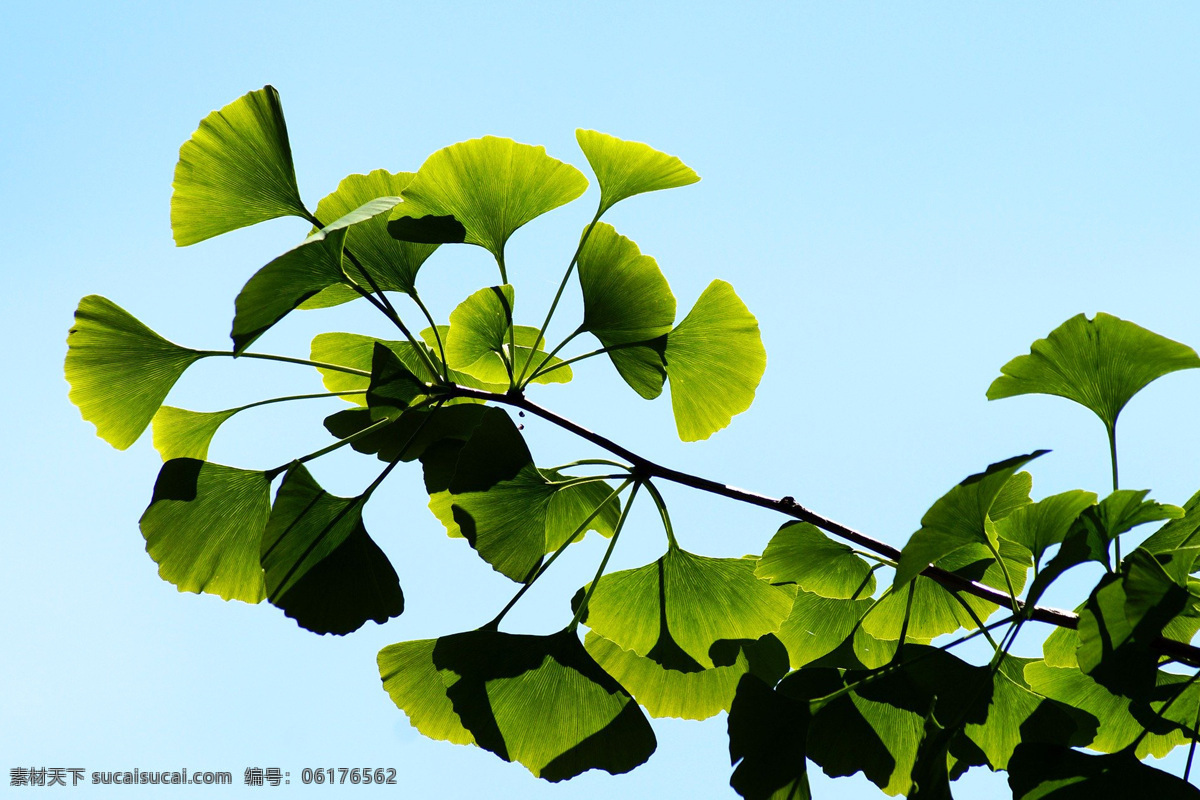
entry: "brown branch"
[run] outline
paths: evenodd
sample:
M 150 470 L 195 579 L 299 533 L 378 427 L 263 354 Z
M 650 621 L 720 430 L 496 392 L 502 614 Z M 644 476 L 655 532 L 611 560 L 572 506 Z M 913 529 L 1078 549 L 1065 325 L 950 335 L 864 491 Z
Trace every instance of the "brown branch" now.
M 777 512 L 808 523 L 893 561 L 898 561 L 902 553 L 899 549 L 816 513 L 797 503 L 792 497 L 774 498 L 660 465 L 603 436 L 528 400 L 518 391 L 500 394 L 457 386 L 433 387 L 435 393 L 458 397 L 467 397 L 505 404 L 529 412 L 628 461 L 637 476 L 665 479 L 692 488 Z M 948 571 L 931 564 L 921 574 L 934 580 L 951 591 L 963 592 L 1002 606 L 1011 606 L 1011 599 L 1007 593 Z M 1191 666 L 1200 667 L 1200 648 L 1183 642 L 1160 637 L 1155 648 L 1164 655 Z M 1072 629 L 1078 628 L 1078 617 L 1075 613 L 1050 607 L 1034 605 L 1029 612 L 1030 619 Z M 1025 604 L 1018 600 L 1018 609 L 1025 610 Z

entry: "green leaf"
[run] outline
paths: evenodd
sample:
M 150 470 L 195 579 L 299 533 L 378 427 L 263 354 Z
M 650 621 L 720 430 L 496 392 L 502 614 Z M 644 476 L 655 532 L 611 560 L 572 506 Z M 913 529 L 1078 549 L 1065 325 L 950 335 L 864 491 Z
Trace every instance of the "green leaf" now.
M 1081 669 L 1110 691 L 1136 698 L 1145 698 L 1155 686 L 1159 655 L 1153 646 L 1166 624 L 1184 610 L 1188 603 L 1188 590 L 1174 582 L 1152 555 L 1144 551 L 1134 551 L 1124 563 L 1122 573 L 1103 577 L 1079 614 L 1077 659 Z
M 992 464 L 983 472 L 969 476 L 936 502 L 921 519 L 921 528 L 911 536 L 903 549 L 892 587 L 898 591 L 930 565 L 959 549 L 972 544 L 984 544 L 996 548 L 995 522 L 1028 501 L 1030 478 L 1015 475 L 1018 469 L 1048 451 L 1041 450 Z M 993 508 L 1009 483 L 1009 497 L 1003 500 L 997 510 Z
M 641 142 L 624 140 L 593 130 L 577 129 L 576 135 L 577 140 L 596 176 L 601 189 L 601 200 L 597 217 L 601 215 L 617 202 L 640 193 L 685 186 L 699 181 L 700 177 L 676 157 L 660 152 Z
M 680 438 L 685 441 L 703 440 L 728 425 L 734 416 L 749 408 L 766 366 L 766 353 L 761 341 L 757 321 L 729 284 L 715 279 L 704 291 L 687 317 L 668 335 L 665 350 L 666 371 L 670 381 L 672 405 Z
M 412 461 L 423 456 L 429 449 L 451 440 L 460 440 L 477 426 L 487 407 L 476 404 L 408 409 L 389 424 L 354 441 L 351 445 L 355 451 L 366 454 L 375 454 L 379 460 L 388 463 L 398 460 Z M 369 409 L 348 409 L 331 415 L 325 419 L 325 426 L 337 439 L 345 439 L 377 423 Z
M 573 632 L 564 631 L 548 636 L 527 636 L 481 630 L 438 638 L 432 657 L 445 693 L 463 726 L 473 736 L 475 743 L 507 761 L 520 762 L 536 776 L 554 782 L 568 779 L 593 768 L 615 774 L 626 772 L 645 762 L 657 747 L 653 731 L 628 692 L 592 659 Z M 425 688 L 413 706 L 428 706 L 429 688 Z M 392 697 L 407 712 L 410 697 L 396 693 Z
M 716 641 L 726 639 L 754 639 L 777 630 L 792 608 L 792 595 L 787 591 L 754 577 L 754 559 L 722 559 L 699 556 L 672 546 L 658 561 L 640 568 L 602 575 L 590 600 L 583 622 L 598 634 L 639 656 L 647 657 L 666 668 L 686 672 L 694 672 L 714 666 L 709 650 Z
M 435 152 L 425 161 L 403 194 L 404 202 L 392 212 L 389 230 L 396 238 L 416 235 L 415 241 L 430 241 L 428 229 L 418 231 L 398 221 L 425 217 L 451 217 L 461 225 L 461 238 L 448 239 L 482 246 L 502 261 L 505 242 L 517 229 L 539 216 L 579 197 L 587 187 L 587 179 L 575 168 L 548 156 L 543 148 L 491 136 L 459 143 Z M 451 236 L 459 236 L 458 231 L 450 230 Z
M 1178 370 L 1200 367 L 1200 358 L 1192 348 L 1146 330 L 1134 324 L 1101 312 L 1092 320 L 1082 314 L 1076 315 L 1051 332 L 1048 336 L 1033 343 L 1030 354 L 1013 359 L 1001 368 L 1002 375 L 993 382 L 986 393 L 989 400 L 1035 393 L 1057 395 L 1077 402 L 1092 410 L 1111 431 L 1121 410 L 1134 395 L 1155 379 Z
M 1135 527 L 1151 522 L 1180 518 L 1184 516 L 1184 510 L 1175 506 L 1144 499 L 1150 490 L 1116 490 L 1100 502 L 1097 511 L 1104 530 L 1109 540 L 1113 539 Z
M 622 648 L 594 632 L 588 632 L 584 646 L 600 666 L 630 692 L 653 718 L 667 717 L 702 720 L 729 709 L 739 680 L 745 673 L 764 669 L 754 662 L 764 658 L 760 652 L 766 648 L 757 643 L 738 643 L 733 663 L 695 672 L 684 672 L 665 668 L 651 659 Z M 773 674 L 776 681 L 787 668 L 784 655 L 782 670 Z
M 345 248 L 367 272 L 381 290 L 414 293 L 417 271 L 438 246 L 397 241 L 387 232 L 387 218 L 381 214 L 353 227 L 347 234 Z M 391 173 L 381 169 L 365 174 L 352 174 L 341 180 L 336 191 L 321 200 L 316 209 L 316 217 L 321 220 L 336 220 L 377 198 L 388 197 L 398 198 L 415 177 L 415 173 Z M 335 283 L 299 305 L 301 309 L 323 308 L 357 299 L 362 296 L 347 285 Z M 364 288 L 370 288 L 370 282 L 353 262 L 347 260 L 343 266 L 349 278 Z
M 268 600 L 311 632 L 344 635 L 360 628 L 369 618 L 381 624 L 403 612 L 404 601 L 397 575 L 384 554 L 366 532 L 361 516 L 364 497 L 342 498 L 325 493 L 301 463 L 293 461 L 280 486 L 262 539 L 261 562 L 265 575 Z
M 584 317 L 579 330 L 593 333 L 605 347 L 654 339 L 670 332 L 676 315 L 676 301 L 665 278 L 653 258 L 642 254 L 635 243 L 617 233 L 613 226 L 596 222 L 578 256 L 578 274 L 583 295 Z
M 512 354 L 511 361 L 516 365 L 514 370 L 518 375 L 525 367 L 526 363 L 532 361 L 534 366 L 539 366 L 546 357 L 544 338 L 539 338 L 539 329 L 529 326 L 518 325 L 513 327 L 514 348 L 508 346 L 508 335 L 506 331 L 500 351 L 492 351 L 466 367 L 463 371 L 451 370 L 451 379 L 456 383 L 499 393 L 507 391 L 509 384 L 509 374 L 499 353 Z M 567 383 L 574 377 L 570 366 L 558 367 L 552 371 L 548 370 L 562 363 L 563 359 L 553 355 L 546 363 L 547 371 L 531 380 L 538 384 Z M 419 333 L 431 352 L 436 352 L 438 334 L 444 344 L 448 341 L 450 326 L 438 326 L 437 336 L 432 328 L 426 328 Z
M 240 354 L 254 341 L 285 316 L 324 289 L 348 279 L 343 267 L 343 249 L 350 227 L 366 222 L 388 211 L 398 201 L 393 196 L 375 199 L 349 212 L 308 237 L 305 241 L 261 268 L 244 286 L 235 301 L 236 312 L 231 333 L 235 354 Z
M 620 515 L 620 503 L 616 497 L 609 498 L 613 488 L 607 482 L 601 481 L 562 486 L 571 477 L 552 469 L 538 469 L 542 476 L 556 488 L 546 509 L 545 546 L 547 554 L 560 548 L 596 508 L 603 507 L 600 513 L 589 524 L 588 530 L 594 530 L 606 537 L 612 537 Z
M 1166 553 L 1200 543 L 1197 537 L 1197 532 L 1200 528 L 1200 492 L 1196 492 L 1184 505 L 1182 517 L 1172 519 L 1145 540 L 1138 548 L 1157 555 Z
M 667 376 L 665 357 L 667 342 L 665 335 L 641 344 L 623 345 L 608 352 L 610 359 L 626 383 L 645 399 L 655 399 L 660 395 Z
M 69 399 L 80 409 L 83 418 L 96 426 L 98 435 L 117 449 L 126 449 L 141 435 L 182 373 L 193 363 L 209 354 L 176 345 L 162 338 L 120 307 L 103 297 L 91 295 L 81 299 L 67 340 L 68 352 L 65 361 L 65 376 L 70 385 Z
M 376 409 L 383 409 L 385 414 L 406 409 L 418 399 L 427 395 L 429 387 L 417 378 L 404 364 L 396 353 L 381 343 L 374 344 L 370 381 L 366 395 L 368 407 L 376 414 Z
M 171 225 L 177 246 L 189 245 L 226 232 L 281 216 L 293 215 L 307 218 L 308 214 L 299 196 L 285 122 L 277 91 L 269 85 L 245 95 L 203 119 L 189 140 L 182 145 L 174 175 L 171 203 Z
M 263 571 L 259 561 L 260 543 L 270 512 L 269 481 L 264 472 L 248 471 L 188 458 L 178 458 L 166 462 L 160 471 L 150 504 L 140 519 L 140 528 L 146 540 L 146 550 L 159 567 L 159 575 L 182 591 L 215 594 L 227 600 L 235 599 L 258 604 L 265 596 Z
M 1151 797 L 1157 800 L 1171 800 L 1200 797 L 1200 791 L 1182 779 L 1144 764 L 1130 752 L 1123 752 L 1110 755 L 1090 755 L 1062 746 L 1038 743 L 1027 743 L 1019 746 L 1009 764 L 1009 780 L 1014 800 L 1034 800 L 1042 798 L 1057 800 L 1125 800 L 1132 797 Z
M 847 638 L 856 633 L 858 622 L 872 605 L 870 597 L 855 600 L 828 598 L 803 590 L 797 592 L 791 611 L 775 634 L 786 647 L 792 667 L 798 668 L 816 660 L 836 650 Z
M 211 441 L 219 427 L 242 408 L 236 408 L 213 412 L 198 412 L 163 405 L 153 417 L 153 443 L 164 462 L 176 458 L 188 458 L 202 461 L 206 459 Z
M 1098 730 L 1089 748 L 1103 752 L 1114 753 L 1130 746 L 1143 733 L 1143 727 L 1130 711 L 1131 699 L 1113 694 L 1078 669 L 1053 667 L 1040 660 L 1027 663 L 1023 673 L 1033 691 L 1093 715 L 1099 722 Z M 1144 758 L 1149 754 L 1159 759 L 1187 740 L 1178 729 L 1161 734 L 1150 732 L 1137 745 L 1136 752 L 1137 758 Z M 1161 683 L 1173 683 L 1176 677 L 1159 671 L 1157 680 Z
M 749 673 L 740 679 L 728 718 L 729 744 L 731 763 L 735 768 L 730 781 L 731 786 L 746 800 L 810 800 L 811 796 L 806 769 L 806 746 L 810 716 L 807 697 L 796 698 L 773 688 Z M 818 673 L 828 681 L 837 674 L 831 670 L 823 670 Z
M 507 388 L 511 380 L 510 373 L 519 376 L 531 359 L 537 366 L 545 358 L 544 339 L 539 338 L 539 329 L 526 326 L 512 326 L 513 288 L 509 285 L 480 289 L 458 305 L 451 315 L 449 328 L 439 328 L 449 366 L 472 376 L 477 380 Z M 570 367 L 563 367 L 536 379 L 537 383 L 568 382 L 572 376 Z M 437 340 L 432 327 L 422 331 L 422 337 L 432 348 Z M 557 357 L 550 360 L 547 366 L 562 363 Z M 510 348 L 510 327 L 514 348 Z
M 872 568 L 848 546 L 832 540 L 810 523 L 788 522 L 781 527 L 768 544 L 756 566 L 756 577 L 774 583 L 796 583 L 802 590 L 829 598 L 848 599 L 854 597 L 870 597 L 876 588 Z
M 1096 493 L 1074 490 L 1050 496 L 1017 509 L 995 524 L 999 537 L 1021 544 L 1033 554 L 1035 564 L 1039 563 L 1046 549 L 1056 544 L 1063 542 L 1076 519 L 1085 509 L 1095 504 L 1097 497 Z
M 437 640 L 420 640 L 393 644 L 380 650 L 377 660 L 383 687 L 397 706 L 406 713 L 412 726 L 427 737 L 462 745 L 475 743 L 474 737 L 463 725 L 445 691 L 440 674 L 433 661 L 433 655 Z
M 441 377 L 431 374 L 412 343 L 405 341 L 390 341 L 353 333 L 331 332 L 317 335 L 311 343 L 310 358 L 314 361 L 337 365 L 370 373 L 376 341 L 390 349 L 410 372 L 424 383 L 434 383 Z M 345 400 L 366 406 L 365 392 L 370 384 L 370 377 L 331 369 L 318 368 L 324 385 L 330 392 L 363 391 L 364 396 L 346 396 Z M 507 381 L 502 385 L 485 383 L 462 372 L 450 370 L 450 380 L 461 386 L 495 392 L 504 392 L 507 388 Z M 435 350 L 425 348 L 426 354 L 438 369 L 442 366 Z M 477 402 L 473 400 L 456 398 L 447 403 Z

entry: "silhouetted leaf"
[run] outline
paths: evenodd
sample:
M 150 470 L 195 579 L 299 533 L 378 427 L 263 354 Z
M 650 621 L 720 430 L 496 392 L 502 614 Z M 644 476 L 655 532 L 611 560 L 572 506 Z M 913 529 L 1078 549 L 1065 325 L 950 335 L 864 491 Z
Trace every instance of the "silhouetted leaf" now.
M 1110 755 L 1090 755 L 1065 747 L 1039 743 L 1023 743 L 1017 749 L 1009 763 L 1009 782 L 1015 800 L 1033 800 L 1037 798 L 1052 798 L 1056 800 L 1127 800 L 1132 797 L 1152 797 L 1156 800 L 1171 800 L 1200 797 L 1200 791 L 1181 779 L 1142 763 L 1132 753 L 1125 751 Z
M 1113 316 L 1100 312 L 1091 320 L 1081 313 L 1066 321 L 1045 338 L 1033 342 L 1030 354 L 1015 358 L 1001 368 L 1002 375 L 993 382 L 987 392 L 989 400 L 1034 393 L 1058 395 L 1079 403 L 1090 409 L 1111 429 L 1124 406 L 1138 392 L 1155 379 L 1178 370 L 1200 367 L 1200 358 L 1193 349 Z
M 774 583 L 796 583 L 802 590 L 829 598 L 848 599 L 852 597 L 870 597 L 875 591 L 875 581 L 869 564 L 854 553 L 852 548 L 842 543 L 833 541 L 810 523 L 789 522 L 782 525 L 768 544 L 756 566 L 756 577 Z
M 700 180 L 699 176 L 677 158 L 658 151 L 640 142 L 624 140 L 593 130 L 577 129 L 576 138 L 596 176 L 601 189 L 601 198 L 598 216 L 619 201 L 640 193 L 689 185 Z
M 151 502 L 138 523 L 146 540 L 146 550 L 159 566 L 159 575 L 183 591 L 215 594 L 227 600 L 235 599 L 258 604 L 265 596 L 263 572 L 259 562 L 260 543 L 270 510 L 269 481 L 263 472 L 243 470 L 188 458 L 178 458 L 166 462 L 160 470 Z
M 141 435 L 180 376 L 192 363 L 208 354 L 179 346 L 162 338 L 120 307 L 103 297 L 91 294 L 81 300 L 75 314 L 75 321 L 67 338 L 68 350 L 65 362 L 65 376 L 71 387 L 69 398 L 80 410 L 83 418 L 96 426 L 98 435 L 117 449 L 126 449 Z
M 353 227 L 347 234 L 345 246 L 382 290 L 398 291 L 411 294 L 414 290 L 417 271 L 438 246 L 398 241 L 387 232 L 387 216 L 379 215 Z M 376 198 L 399 197 L 414 177 L 414 173 L 391 173 L 381 169 L 365 174 L 352 174 L 341 180 L 336 191 L 321 200 L 315 214 L 319 220 L 336 220 Z M 299 305 L 303 309 L 328 307 L 359 298 L 360 294 L 346 285 L 336 283 Z M 348 276 L 362 287 L 370 289 L 370 282 L 353 262 L 346 260 L 343 267 Z
M 174 175 L 171 203 L 171 224 L 176 244 L 182 247 L 248 225 L 285 215 L 308 216 L 298 192 L 286 126 L 277 91 L 269 85 L 260 90 L 253 91 L 205 117 L 189 140 L 182 145 Z
M 510 140 L 490 136 L 459 143 L 435 152 L 423 164 L 403 194 L 404 202 L 392 212 L 391 219 L 452 216 L 466 230 L 462 242 L 483 246 L 501 260 L 505 243 L 514 231 L 538 216 L 579 197 L 587 187 L 587 180 L 576 168 L 547 156 L 544 147 L 520 144 Z M 407 229 L 393 224 L 388 227 L 393 236 L 404 235 Z M 426 230 L 415 231 L 418 241 L 429 241 Z
M 664 358 L 671 387 L 672 406 L 680 438 L 686 442 L 705 439 L 728 425 L 734 416 L 749 408 L 766 366 L 766 354 L 762 344 L 757 321 L 729 284 L 715 279 L 705 290 L 685 319 L 667 335 Z
M 583 622 L 601 636 L 666 668 L 693 673 L 714 666 L 709 650 L 716 641 L 727 639 L 754 639 L 777 630 L 792 608 L 792 594 L 755 577 L 753 559 L 721 559 L 701 557 L 672 546 L 657 562 L 638 568 L 602 575 L 591 599 Z
M 728 718 L 728 727 L 731 764 L 735 767 L 729 784 L 746 800 L 807 800 L 811 797 L 806 770 L 806 746 L 810 716 L 807 698 L 795 698 L 777 691 L 753 675 L 745 675 L 739 680 Z M 836 671 L 819 671 L 828 680 L 836 675 Z
M 374 414 L 376 409 L 393 410 L 403 410 L 414 404 L 415 401 L 427 395 L 429 387 L 421 381 L 407 368 L 394 351 L 376 341 L 373 351 L 370 381 L 366 395 L 367 404 Z
M 910 537 L 903 549 L 892 587 L 898 591 L 927 567 L 959 549 L 975 543 L 998 546 L 994 523 L 1028 501 L 1030 478 L 1016 475 L 1018 469 L 1048 451 L 1041 450 L 992 464 L 983 472 L 969 476 L 938 500 L 921 519 L 921 528 Z M 1009 497 L 1002 497 L 1007 485 Z M 1000 508 L 992 509 L 999 499 Z
M 363 498 L 341 498 L 325 493 L 302 464 L 295 461 L 286 473 L 275 499 L 262 540 L 261 563 L 265 573 L 268 599 L 305 628 L 317 633 L 345 634 L 360 628 L 369 618 L 381 624 L 403 612 L 404 602 L 398 578 L 388 559 L 368 535 L 362 521 Z
M 484 405 L 471 404 L 440 407 L 409 409 L 387 425 L 354 441 L 351 445 L 357 452 L 377 455 L 379 460 L 388 463 L 397 460 L 412 461 L 423 456 L 426 450 L 448 440 L 462 441 L 476 426 L 487 409 Z M 345 439 L 377 423 L 369 409 L 348 409 L 331 415 L 325 419 L 325 426 L 336 438 Z
M 1039 563 L 1046 549 L 1063 541 L 1075 520 L 1085 509 L 1096 503 L 1097 497 L 1096 493 L 1074 490 L 1050 496 L 1019 508 L 995 524 L 999 537 L 1016 542 L 1032 552 L 1035 564 Z

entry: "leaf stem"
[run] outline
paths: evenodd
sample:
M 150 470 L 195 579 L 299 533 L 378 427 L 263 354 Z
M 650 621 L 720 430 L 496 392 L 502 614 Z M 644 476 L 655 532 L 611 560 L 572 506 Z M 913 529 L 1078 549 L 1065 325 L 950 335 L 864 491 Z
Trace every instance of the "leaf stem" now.
M 593 520 L 600 514 L 610 501 L 621 494 L 634 481 L 627 479 L 604 499 L 575 530 L 567 540 L 544 562 L 505 606 L 493 620 L 481 627 L 482 630 L 497 630 L 500 622 L 517 602 L 548 569 L 566 549 L 572 543 L 585 532 Z
M 570 468 L 581 466 L 611 466 L 626 470 L 630 469 L 629 465 L 619 462 L 606 459 L 582 459 L 551 467 L 555 471 L 559 471 Z
M 675 536 L 665 501 L 657 488 L 648 480 L 641 481 L 650 493 L 653 500 L 659 511 L 670 548 L 675 549 L 679 547 Z
M 1007 589 L 1012 609 L 1016 615 L 1020 615 L 1021 611 L 1021 605 L 1007 566 L 996 547 L 992 545 L 991 540 L 986 540 L 986 545 L 993 555 L 1001 569 Z
M 410 296 L 422 312 L 429 324 L 434 335 L 443 370 L 441 374 L 444 381 L 450 383 L 449 374 L 449 369 L 446 358 L 443 341 L 438 328 L 430 312 L 421 299 L 417 291 L 414 287 L 410 294 Z
M 267 360 L 297 364 L 335 371 L 366 377 L 370 378 L 371 372 L 336 364 L 271 354 L 244 352 L 236 355 L 228 351 L 206 351 L 200 351 L 204 356 L 225 356 L 237 359 L 244 358 Z
M 570 261 L 543 323 L 535 340 L 535 344 L 544 337 L 551 320 L 580 255 L 592 231 L 603 213 L 603 206 L 598 206 L 597 212 L 585 230 L 578 246 Z M 546 356 L 534 371 L 535 376 L 548 360 L 550 356 Z M 522 372 L 519 380 L 523 382 L 528 365 L 532 361 L 532 357 Z
M 1112 488 L 1113 492 L 1117 492 L 1119 485 L 1119 480 L 1115 420 L 1110 424 L 1106 423 L 1106 428 L 1108 436 L 1110 455 L 1112 482 Z M 1120 534 L 1113 539 L 1114 547 L 1115 563 L 1118 569 L 1120 568 L 1121 557 Z
M 576 630 L 583 616 L 586 612 L 591 597 L 595 590 L 614 549 L 642 483 L 634 483 L 634 487 L 623 508 L 606 552 L 588 589 L 566 630 L 572 632 Z
M 1200 671 L 1189 677 L 1181 686 L 1179 691 L 1166 701 L 1162 707 L 1155 712 L 1151 708 L 1151 711 L 1161 717 L 1177 699 L 1182 696 L 1187 689 L 1198 679 L 1200 679 Z M 1143 724 L 1141 733 L 1138 736 L 1128 747 L 1128 749 L 1135 749 L 1150 732 L 1150 728 Z M 1198 709 L 1198 720 L 1200 720 L 1200 709 Z M 1189 765 L 1191 760 L 1191 755 L 1189 752 Z M 1196 740 L 1193 737 L 1193 745 Z M 1196 724 L 1200 725 L 1200 721 Z
M 367 390 L 348 390 L 344 391 L 306 394 L 286 396 L 267 399 L 258 401 L 241 406 L 229 410 L 236 413 L 256 407 L 266 405 L 283 402 L 296 400 L 325 398 L 365 394 Z

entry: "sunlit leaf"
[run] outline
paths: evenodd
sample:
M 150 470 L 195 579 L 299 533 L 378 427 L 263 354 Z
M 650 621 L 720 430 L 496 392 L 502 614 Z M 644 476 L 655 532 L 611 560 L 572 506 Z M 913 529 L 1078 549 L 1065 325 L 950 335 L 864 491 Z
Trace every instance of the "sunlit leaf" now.
M 804 591 L 830 598 L 870 597 L 874 593 L 875 583 L 870 565 L 845 544 L 833 541 L 810 523 L 788 522 L 783 525 L 771 539 L 758 562 L 755 571 L 758 578 L 774 583 L 795 583 Z
M 474 737 L 462 724 L 445 689 L 432 657 L 437 640 L 420 640 L 393 644 L 380 650 L 377 661 L 384 688 L 397 706 L 406 713 L 412 726 L 429 738 L 446 741 L 456 744 L 474 744 Z
M 1200 509 L 1200 491 L 1188 500 L 1183 509 L 1184 515 L 1169 521 L 1161 528 L 1146 539 L 1138 548 L 1154 554 L 1163 554 L 1184 547 L 1200 544 Z
M 442 680 L 443 689 L 463 727 L 472 734 L 475 743 L 507 761 L 520 762 L 536 776 L 551 781 L 565 780 L 591 769 L 602 769 L 613 774 L 624 773 L 645 762 L 657 747 L 652 729 L 627 691 L 592 659 L 573 632 L 564 631 L 548 636 L 528 636 L 481 630 L 439 638 L 431 656 Z M 393 683 L 392 697 L 402 709 L 430 707 L 428 686 L 406 691 L 405 685 Z
M 660 560 L 640 568 L 607 574 L 599 579 L 583 620 L 591 629 L 625 649 L 648 658 L 669 669 L 694 672 L 714 666 L 709 650 L 716 641 L 727 639 L 754 639 L 777 630 L 792 608 L 792 594 L 755 577 L 753 559 L 722 559 L 699 556 L 672 546 Z
M 668 336 L 664 335 L 648 342 L 617 347 L 607 352 L 610 359 L 626 383 L 645 399 L 654 399 L 660 395 L 667 377 L 665 357 Z
M 575 168 L 548 156 L 543 147 L 520 144 L 510 140 L 490 136 L 459 143 L 435 152 L 427 159 L 403 193 L 404 202 L 392 212 L 389 230 L 394 237 L 429 242 L 428 230 L 417 231 L 402 221 L 427 217 L 451 217 L 461 225 L 461 237 L 444 239 L 480 245 L 502 260 L 504 244 L 514 231 L 538 216 L 579 197 L 587 187 L 587 179 Z
M 417 378 L 404 364 L 395 352 L 377 341 L 373 349 L 372 357 L 371 376 L 366 395 L 367 404 L 374 414 L 376 409 L 383 409 L 384 414 L 406 409 L 428 393 L 428 386 Z
M 171 224 L 177 246 L 185 246 L 242 227 L 285 215 L 306 217 L 307 213 L 298 192 L 286 126 L 277 91 L 269 85 L 260 90 L 253 91 L 204 118 L 189 140 L 182 145 L 174 175 L 171 203 Z
M 684 672 L 665 668 L 651 659 L 622 648 L 592 631 L 585 638 L 585 647 L 604 670 L 625 687 L 652 717 L 669 717 L 700 720 L 708 718 L 722 711 L 728 711 L 740 677 L 748 672 L 766 670 L 772 683 L 787 670 L 786 655 L 782 655 L 782 663 L 758 665 L 755 660 L 776 661 L 780 654 L 763 652 L 771 646 L 759 643 L 737 643 L 734 663 L 694 672 Z M 773 648 L 783 649 L 776 641 Z
M 1037 451 L 992 464 L 983 472 L 969 476 L 934 503 L 921 519 L 921 528 L 911 536 L 903 549 L 892 587 L 898 590 L 932 564 L 961 548 L 974 544 L 997 546 L 995 522 L 1022 505 L 1021 498 L 1027 503 L 1030 481 L 1028 474 L 1016 475 L 1019 468 L 1048 451 Z M 1001 508 L 992 509 L 999 499 Z
M 728 425 L 734 416 L 749 408 L 766 366 L 766 353 L 762 344 L 757 321 L 729 284 L 715 279 L 705 290 L 687 316 L 667 337 L 665 352 L 666 370 L 671 387 L 672 406 L 680 438 L 686 442 L 705 439 Z
M 684 186 L 700 181 L 699 176 L 676 157 L 667 155 L 641 142 L 625 140 L 593 130 L 577 129 L 576 135 L 577 140 L 596 176 L 601 189 L 600 215 L 619 201 L 641 193 Z
M 642 254 L 635 243 L 617 233 L 613 227 L 605 223 L 596 223 L 579 253 L 577 268 L 583 296 L 584 317 L 579 329 L 592 333 L 606 346 L 651 340 L 669 332 L 675 320 L 676 301 L 665 278 L 653 258 Z
M 1125 800 L 1132 797 L 1152 797 L 1156 800 L 1171 800 L 1200 797 L 1200 790 L 1180 778 L 1144 764 L 1129 751 L 1108 755 L 1091 755 L 1063 746 L 1038 743 L 1024 743 L 1018 747 L 1009 763 L 1009 782 L 1015 800 L 1034 800 L 1039 797 L 1057 800 Z
M 387 215 L 378 215 L 353 227 L 347 234 L 345 249 L 353 255 L 358 265 L 348 258 L 342 265 L 348 276 L 361 286 L 370 289 L 371 283 L 358 267 L 364 268 L 380 289 L 410 293 L 414 292 L 416 273 L 438 246 L 398 241 L 387 232 Z M 323 221 L 338 219 L 376 198 L 400 196 L 414 177 L 414 173 L 391 173 L 381 169 L 365 174 L 352 174 L 341 180 L 336 191 L 321 200 L 316 209 L 316 217 Z M 360 294 L 346 285 L 336 283 L 300 304 L 301 309 L 328 307 L 359 298 Z
M 265 596 L 263 571 L 259 561 L 260 544 L 270 511 L 269 482 L 265 473 L 238 469 L 187 458 L 169 460 L 161 468 L 150 504 L 140 519 L 140 528 L 146 540 L 146 550 L 159 566 L 159 575 L 182 591 L 215 594 L 227 600 L 235 599 L 258 604 Z
M 209 354 L 176 345 L 162 338 L 120 307 L 103 297 L 91 294 L 81 300 L 75 314 L 75 321 L 67 338 L 68 350 L 65 362 L 65 376 L 70 385 L 69 399 L 79 408 L 84 419 L 95 424 L 99 436 L 118 449 L 126 449 L 141 435 L 182 373 L 193 363 Z
M 305 628 L 318 633 L 346 634 L 361 627 L 369 618 L 380 624 L 403 612 L 404 601 L 396 572 L 383 552 L 368 535 L 362 521 L 363 498 L 342 498 L 325 493 L 302 464 L 294 461 L 278 490 L 262 540 L 261 563 L 265 573 L 268 600 Z
M 1155 379 L 1178 370 L 1200 367 L 1200 358 L 1192 348 L 1161 336 L 1131 323 L 1101 312 L 1091 320 L 1081 313 L 1066 321 L 1045 338 L 1033 342 L 1030 354 L 1015 358 L 1001 368 L 1002 375 L 991 384 L 987 396 L 991 400 L 1024 394 L 1039 393 L 1061 396 L 1079 403 L 1090 409 L 1111 429 L 1124 406 L 1138 392 Z
M 1035 563 L 1039 562 L 1046 549 L 1063 541 L 1078 516 L 1087 508 L 1096 503 L 1097 497 L 1096 493 L 1074 490 L 1050 496 L 1017 509 L 995 524 L 999 536 L 1022 545 L 1033 554 Z
M 873 603 L 869 597 L 855 600 L 828 598 L 802 590 L 797 592 L 791 611 L 775 634 L 786 647 L 793 667 L 798 668 L 834 651 L 854 632 L 859 621 Z
M 240 353 L 268 329 L 307 300 L 328 287 L 347 280 L 343 266 L 343 246 L 351 227 L 368 221 L 388 211 L 397 199 L 385 197 L 372 200 L 331 222 L 298 245 L 261 268 L 244 286 L 235 300 L 236 311 L 231 334 L 235 353 Z
M 237 408 L 214 412 L 198 412 L 163 405 L 153 417 L 153 443 L 164 462 L 175 458 L 206 459 L 211 440 L 221 425 L 241 409 Z

